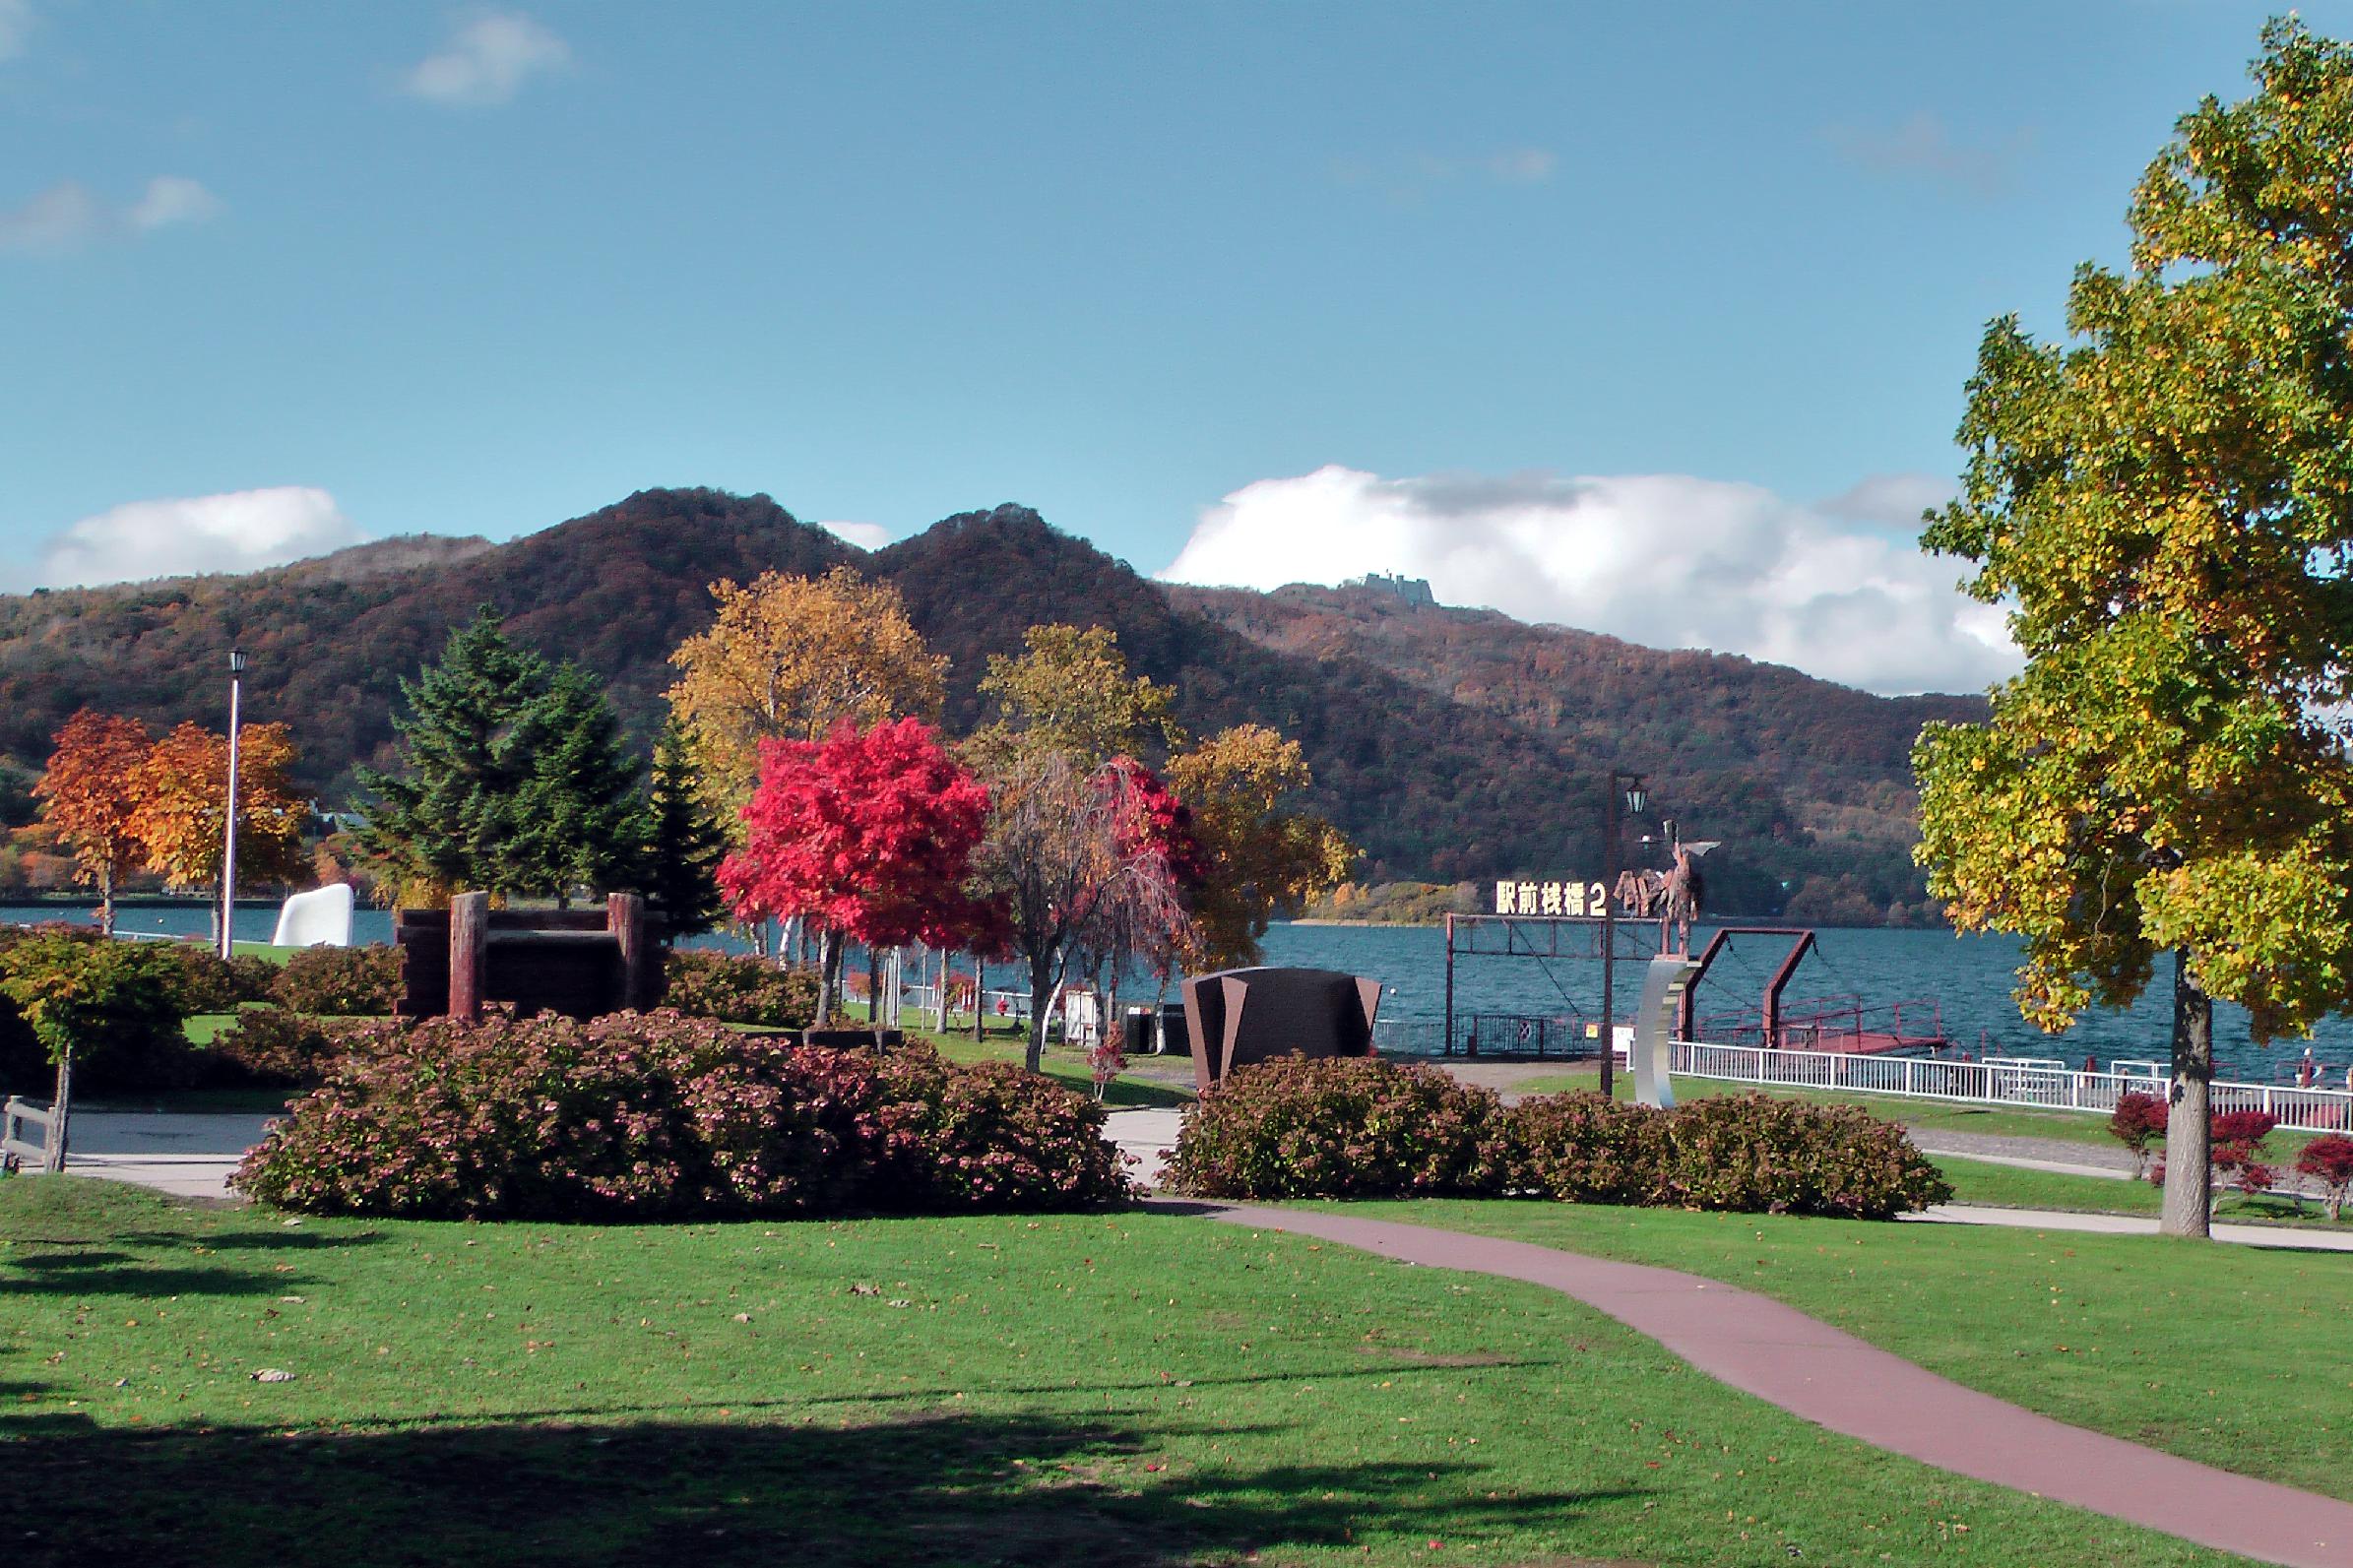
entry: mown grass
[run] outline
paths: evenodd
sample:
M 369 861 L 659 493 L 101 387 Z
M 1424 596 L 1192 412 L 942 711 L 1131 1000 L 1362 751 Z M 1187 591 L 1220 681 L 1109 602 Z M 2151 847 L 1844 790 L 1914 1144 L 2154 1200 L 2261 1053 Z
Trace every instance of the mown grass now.
M 1404 1267 L 1299 1238 L 1169 1215 L 618 1227 L 283 1221 L 267 1212 L 194 1209 L 107 1183 L 29 1178 L 0 1183 L 0 1372 L 9 1406 L 0 1457 L 18 1498 L 11 1562 L 378 1563 L 1072 1564 L 1536 1562 L 2209 1564 L 2232 1560 L 2113 1522 L 1945 1474 L 1829 1434 L 1698 1375 L 1646 1340 L 1557 1294 L 1514 1283 Z
M 2353 1260 L 2338 1252 L 2295 1252 L 2161 1238 L 1926 1223 L 1879 1224 L 1788 1217 L 1710 1215 L 1537 1202 L 1437 1202 L 1353 1205 L 1352 1212 L 1519 1239 L 1578 1252 L 1678 1268 L 1769 1294 L 1950 1378 L 2055 1416 L 2224 1468 L 2353 1500 L 2353 1371 L 2342 1348 L 2353 1335 Z
M 2007 1208 L 2154 1217 L 2161 1209 L 2161 1193 L 2147 1182 L 2031 1169 L 1938 1155 L 1934 1159 L 1954 1188 L 1956 1203 Z M 2260 1223 L 2342 1231 L 2349 1222 L 2331 1223 L 2317 1200 L 2308 1198 L 2300 1207 L 2290 1198 L 2268 1194 L 2251 1198 L 2235 1192 L 2223 1192 L 2216 1199 L 2212 1218 L 2223 1223 Z

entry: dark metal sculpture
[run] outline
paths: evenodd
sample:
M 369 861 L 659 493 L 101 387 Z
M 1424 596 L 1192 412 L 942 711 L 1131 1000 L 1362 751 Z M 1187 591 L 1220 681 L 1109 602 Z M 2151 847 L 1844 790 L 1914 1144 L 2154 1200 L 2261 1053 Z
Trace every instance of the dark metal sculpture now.
M 1329 971 L 1255 967 L 1188 978 L 1183 984 L 1184 1012 L 1198 1087 L 1205 1092 L 1241 1065 L 1283 1055 L 1318 1057 L 1370 1055 L 1381 987 L 1376 980 Z

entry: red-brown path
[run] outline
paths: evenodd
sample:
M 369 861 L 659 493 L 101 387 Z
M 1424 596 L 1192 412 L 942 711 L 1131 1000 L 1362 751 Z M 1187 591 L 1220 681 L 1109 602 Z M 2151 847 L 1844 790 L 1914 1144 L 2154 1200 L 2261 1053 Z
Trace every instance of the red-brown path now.
M 2219 1470 L 2058 1421 L 1949 1381 L 1768 1297 L 1678 1271 L 1592 1258 L 1537 1245 L 1330 1212 L 1217 1205 L 1153 1205 L 1198 1213 L 1249 1227 L 1306 1234 L 1409 1263 L 1513 1279 L 1559 1290 L 1651 1337 L 1701 1371 L 1831 1430 L 1954 1473 L 2098 1512 L 2243 1556 L 2311 1568 L 2353 1568 L 2353 1504 Z

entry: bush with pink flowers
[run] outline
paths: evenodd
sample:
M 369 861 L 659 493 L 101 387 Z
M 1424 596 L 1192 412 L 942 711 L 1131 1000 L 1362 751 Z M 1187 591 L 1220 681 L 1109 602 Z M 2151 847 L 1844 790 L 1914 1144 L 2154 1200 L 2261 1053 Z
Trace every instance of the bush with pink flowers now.
M 1437 1067 L 1366 1058 L 1309 1058 L 1289 1055 L 1241 1067 L 1205 1095 L 1186 1116 L 1166 1173 L 1176 1190 L 1206 1197 L 1254 1199 L 1480 1195 L 1499 1191 L 1509 1175 L 1503 1108 L 1492 1091 L 1463 1084 Z
M 1205 1095 L 1186 1118 L 1167 1173 L 1175 1189 L 1206 1197 L 1251 1199 L 1449 1195 L 1549 1197 L 1576 1201 L 1882 1219 L 1948 1199 L 1951 1190 L 1900 1128 L 1855 1108 L 1753 1096 L 1704 1098 L 1665 1111 L 1618 1103 L 1589 1093 L 1534 1098 L 1505 1110 L 1491 1092 L 1463 1085 L 1436 1067 L 1380 1060 L 1287 1058 L 1245 1066 Z
M 557 1017 L 374 1026 L 243 1161 L 233 1183 L 261 1201 L 308 1212 L 418 1217 L 640 1220 L 728 1216 L 1080 1209 L 1117 1205 L 1130 1195 L 1119 1153 L 1102 1137 L 1103 1112 L 1084 1098 L 1040 1080 L 1006 1083 L 1003 1069 L 954 1067 L 922 1050 L 894 1055 L 797 1046 L 668 1012 L 611 1015 L 583 1025 Z

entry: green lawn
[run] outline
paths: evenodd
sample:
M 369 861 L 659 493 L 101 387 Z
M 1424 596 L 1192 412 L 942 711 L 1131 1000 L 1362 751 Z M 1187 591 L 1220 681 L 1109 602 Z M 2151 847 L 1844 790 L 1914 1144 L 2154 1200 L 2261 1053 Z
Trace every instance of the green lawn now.
M 2155 1216 L 2161 1209 L 2160 1191 L 2146 1182 L 2036 1170 L 1938 1155 L 1934 1159 L 1955 1190 L 1957 1203 L 2010 1208 Z M 2331 1223 L 2317 1201 L 2308 1199 L 2300 1210 L 2292 1200 L 2269 1195 L 2254 1198 L 2224 1192 L 2216 1201 L 2213 1218 L 2220 1222 L 2285 1224 L 2290 1226 L 2343 1230 L 2345 1223 Z
M 2085 1514 L 1953 1477 L 1831 1435 L 1700 1376 L 1642 1338 L 1556 1294 L 1523 1285 L 1390 1264 L 1341 1248 L 1172 1215 L 618 1227 L 285 1221 L 267 1212 L 193 1209 L 110 1183 L 23 1177 L 0 1183 L 0 1366 L 10 1413 L 0 1423 L 15 1517 L 10 1562 L 267 1564 L 518 1563 L 869 1564 L 1566 1563 L 2163 1565 L 2230 1560 Z M 1911 1227 L 1861 1226 L 1875 1245 Z
M 2353 1260 L 2341 1253 L 2277 1251 L 2223 1244 L 1975 1226 L 1702 1214 L 1506 1201 L 1360 1204 L 1352 1212 L 1511 1237 L 1590 1254 L 1678 1268 L 1767 1293 L 1953 1379 L 2064 1419 L 2216 1465 L 2353 1500 L 2353 1397 L 2344 1346 L 2353 1340 Z

